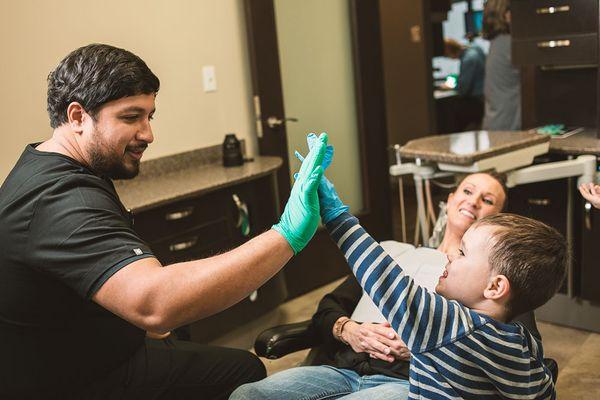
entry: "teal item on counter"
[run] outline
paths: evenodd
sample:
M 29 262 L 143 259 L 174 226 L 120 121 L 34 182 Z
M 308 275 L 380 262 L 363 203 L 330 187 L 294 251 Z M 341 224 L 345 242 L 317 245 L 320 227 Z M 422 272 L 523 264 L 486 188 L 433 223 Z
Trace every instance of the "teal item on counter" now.
M 540 127 L 537 128 L 536 132 L 541 134 L 558 135 L 559 135 L 565 132 L 564 130 L 565 126 L 564 124 L 551 124 Z
M 458 75 L 456 74 L 450 74 L 446 77 L 445 82 L 446 86 L 447 86 L 452 89 L 455 89 L 458 85 Z
M 233 194 L 232 197 L 237 208 L 238 212 L 238 219 L 236 227 L 240 229 L 240 233 L 245 237 L 249 237 L 251 231 L 248 208 L 246 203 L 240 200 L 237 194 Z
M 302 250 L 314 235 L 319 224 L 320 214 L 319 201 L 317 191 L 323 172 L 322 164 L 328 139 L 327 134 L 323 133 L 318 138 L 302 164 L 296 180 L 292 188 L 289 198 L 279 222 L 272 227 L 286 239 L 296 255 Z

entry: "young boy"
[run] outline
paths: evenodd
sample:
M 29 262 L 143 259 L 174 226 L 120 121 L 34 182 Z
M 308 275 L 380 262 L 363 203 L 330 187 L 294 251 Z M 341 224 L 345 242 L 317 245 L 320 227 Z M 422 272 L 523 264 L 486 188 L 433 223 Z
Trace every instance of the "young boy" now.
M 416 285 L 381 247 L 359 224 L 340 200 L 330 182 L 323 178 L 319 190 L 321 216 L 331 236 L 343 252 L 359 282 L 412 352 L 410 368 L 410 398 L 430 399 L 447 398 L 481 399 L 490 398 L 531 399 L 554 399 L 556 395 L 550 372 L 543 363 L 543 350 L 540 342 L 520 324 L 507 322 L 514 316 L 541 306 L 555 294 L 564 278 L 568 254 L 565 240 L 556 230 L 532 219 L 510 214 L 501 214 L 484 218 L 475 222 L 464 235 L 458 255 L 449 256 L 449 262 L 433 293 Z

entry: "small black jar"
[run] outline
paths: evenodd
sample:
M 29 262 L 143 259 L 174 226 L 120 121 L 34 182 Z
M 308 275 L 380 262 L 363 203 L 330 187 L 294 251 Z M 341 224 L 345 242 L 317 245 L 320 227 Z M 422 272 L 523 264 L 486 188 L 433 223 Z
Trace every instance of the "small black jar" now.
M 229 133 L 231 134 L 226 134 L 223 144 L 223 166 L 227 167 L 238 166 L 243 165 L 243 158 L 241 148 L 241 144 L 234 133 Z

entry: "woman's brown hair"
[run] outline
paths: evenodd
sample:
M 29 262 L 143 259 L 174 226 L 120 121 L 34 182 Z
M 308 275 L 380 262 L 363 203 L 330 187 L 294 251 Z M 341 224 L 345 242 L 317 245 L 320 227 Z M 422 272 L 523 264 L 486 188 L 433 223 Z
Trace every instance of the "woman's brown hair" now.
M 510 24 L 506 17 L 507 12 L 510 11 L 510 0 L 487 0 L 485 4 L 483 13 L 482 34 L 484 39 L 490 40 L 501 34 L 510 33 Z

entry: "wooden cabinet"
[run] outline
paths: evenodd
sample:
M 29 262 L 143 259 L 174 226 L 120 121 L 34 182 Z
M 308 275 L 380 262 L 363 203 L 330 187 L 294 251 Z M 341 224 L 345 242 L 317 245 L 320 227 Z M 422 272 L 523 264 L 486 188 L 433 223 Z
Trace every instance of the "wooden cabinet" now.
M 581 298 L 600 304 L 600 290 L 597 283 L 600 282 L 600 243 L 598 239 L 600 236 L 600 210 L 596 209 L 584 200 L 579 203 L 578 211 L 581 217 L 580 234 L 581 232 L 581 263 L 584 267 L 581 271 L 581 285 L 580 290 Z
M 570 34 L 593 33 L 597 31 L 598 23 L 598 0 L 514 0 L 511 3 L 511 15 L 518 16 L 512 20 L 511 33 L 514 39 L 528 39 L 532 37 L 552 37 L 559 38 Z
M 515 65 L 583 65 L 596 64 L 598 60 L 598 1 L 592 0 L 543 0 L 539 1 L 523 0 L 513 0 L 511 4 L 512 23 L 511 32 L 513 40 L 512 47 L 512 60 Z
M 223 252 L 238 246 L 250 238 L 267 230 L 276 222 L 278 206 L 276 200 L 273 175 L 268 175 L 144 211 L 134 215 L 134 227 L 143 239 L 147 241 L 156 256 L 163 265 L 207 257 Z M 177 331 L 179 335 L 186 336 L 197 342 L 207 342 L 230 330 L 263 314 L 279 305 L 288 295 L 282 273 L 279 273 L 249 297 L 227 310 L 192 324 L 186 329 Z M 247 208 L 250 231 L 247 235 L 239 223 L 245 212 L 240 210 L 234 199 L 234 194 Z
M 522 185 L 509 189 L 507 211 L 541 221 L 557 229 L 565 238 L 569 236 L 567 232 L 568 228 L 568 194 L 571 184 L 568 179 L 557 179 L 553 180 Z M 564 160 L 565 156 L 560 156 L 544 155 L 536 158 L 534 163 L 538 164 L 543 163 Z M 566 279 L 559 292 L 564 293 L 568 293 L 568 283 Z
M 583 65 L 596 64 L 598 61 L 598 38 L 596 33 L 584 34 L 546 37 L 524 40 L 514 40 L 512 52 L 513 61 L 515 65 Z

